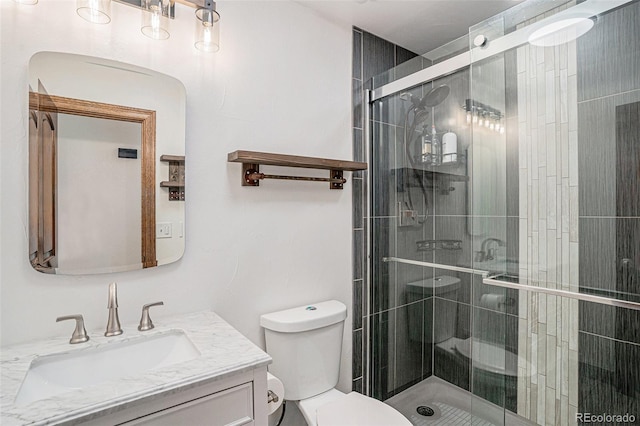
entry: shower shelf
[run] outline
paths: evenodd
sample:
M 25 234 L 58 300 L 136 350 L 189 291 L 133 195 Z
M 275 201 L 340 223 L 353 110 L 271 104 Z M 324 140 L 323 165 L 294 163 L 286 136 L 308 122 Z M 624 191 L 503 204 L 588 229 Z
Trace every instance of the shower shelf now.
M 453 182 L 466 182 L 470 179 L 468 176 L 418 168 L 414 169 L 407 167 L 392 169 L 392 175 L 395 173 L 398 191 L 404 191 L 406 187 L 419 187 L 420 184 L 414 173 L 415 170 L 422 175 L 423 182 L 426 183 L 426 188 L 439 190 L 446 193 L 454 189 L 454 188 L 449 185 Z
M 275 179 L 309 181 L 329 182 L 331 189 L 342 189 L 346 180 L 343 176 L 343 171 L 358 171 L 367 169 L 367 163 L 312 157 L 308 157 L 280 154 L 238 150 L 228 154 L 228 162 L 237 162 L 242 163 L 242 186 L 259 186 L 259 181 L 263 179 Z M 328 178 L 296 176 L 272 175 L 261 173 L 259 169 L 260 165 L 291 167 L 313 169 L 330 170 Z

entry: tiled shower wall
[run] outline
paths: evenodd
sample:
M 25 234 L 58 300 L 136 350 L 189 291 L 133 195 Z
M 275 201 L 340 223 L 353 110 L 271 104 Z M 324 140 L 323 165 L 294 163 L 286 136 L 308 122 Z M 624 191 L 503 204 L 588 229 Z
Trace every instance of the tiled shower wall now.
M 526 45 L 517 50 L 517 84 L 520 167 L 520 276 L 530 277 L 527 284 L 590 293 L 636 301 L 640 300 L 640 178 L 640 37 L 640 3 L 636 2 L 599 18 L 594 28 L 576 41 L 555 47 L 543 48 Z M 519 362 L 518 413 L 540 424 L 576 424 L 575 413 L 640 414 L 640 332 L 640 312 L 540 294 L 522 292 L 520 301 L 519 353 L 526 354 Z
M 353 363 L 352 368 L 353 390 L 361 393 L 365 391 L 364 377 L 366 377 L 366 343 L 369 333 L 368 327 L 369 323 L 367 308 L 367 301 L 369 296 L 367 278 L 367 243 L 368 233 L 366 217 L 368 200 L 367 195 L 367 185 L 368 171 L 353 173 L 353 257 L 354 261 L 353 294 Z M 352 73 L 353 81 L 353 161 L 366 161 L 366 142 L 364 138 L 364 116 L 363 93 L 366 84 L 370 85 L 372 78 L 416 56 L 416 54 L 365 31 L 353 28 L 353 68 Z M 413 71 L 408 69 L 407 73 Z
M 521 284 L 575 291 L 578 287 L 578 230 L 577 89 L 575 41 L 561 46 L 544 48 L 527 44 L 517 49 L 517 80 L 520 169 L 520 270 Z M 519 360 L 518 414 L 540 424 L 574 424 L 577 410 L 578 384 L 578 304 L 577 300 L 530 292 L 521 293 L 519 317 L 519 353 L 526 355 Z
M 579 283 L 581 291 L 599 292 L 610 297 L 640 302 L 640 2 L 635 2 L 599 18 L 593 29 L 577 40 L 577 88 L 579 191 L 579 236 L 580 272 Z M 581 301 L 579 328 L 579 377 L 578 412 L 632 414 L 640 420 L 640 312 Z

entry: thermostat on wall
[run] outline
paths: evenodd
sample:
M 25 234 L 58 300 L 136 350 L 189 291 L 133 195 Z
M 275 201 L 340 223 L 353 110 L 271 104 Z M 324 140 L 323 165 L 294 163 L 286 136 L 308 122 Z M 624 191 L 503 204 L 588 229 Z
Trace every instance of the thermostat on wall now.
M 137 159 L 137 149 L 119 148 L 118 149 L 118 157 L 121 158 L 128 158 Z

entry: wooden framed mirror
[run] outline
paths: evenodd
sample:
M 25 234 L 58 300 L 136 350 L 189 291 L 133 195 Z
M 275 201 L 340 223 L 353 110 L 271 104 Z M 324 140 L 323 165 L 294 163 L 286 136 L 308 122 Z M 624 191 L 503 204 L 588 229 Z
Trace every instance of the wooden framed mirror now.
M 30 231 L 29 258 L 34 269 L 44 273 L 67 274 L 88 274 L 114 272 L 153 267 L 180 259 L 184 250 L 184 186 L 181 199 L 170 196 L 165 180 L 169 174 L 168 164 L 159 160 L 168 155 L 184 156 L 185 97 L 183 84 L 171 77 L 137 67 L 97 58 L 41 51 L 32 58 L 30 71 L 31 87 L 38 85 L 38 90 L 29 92 L 30 124 L 29 169 Z M 74 78 L 79 68 L 88 70 L 79 80 L 87 79 L 88 90 L 77 90 L 78 82 L 63 76 L 72 69 Z M 157 82 L 170 89 L 155 91 Z M 145 93 L 144 86 L 154 91 Z M 158 116 L 166 120 L 158 124 Z M 69 91 L 70 96 L 58 95 Z M 114 82 L 114 74 L 121 78 Z

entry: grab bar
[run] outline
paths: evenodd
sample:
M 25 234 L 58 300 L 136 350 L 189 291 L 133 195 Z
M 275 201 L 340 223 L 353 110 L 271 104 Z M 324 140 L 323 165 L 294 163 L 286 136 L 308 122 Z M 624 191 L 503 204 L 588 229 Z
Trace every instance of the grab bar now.
M 636 310 L 640 310 L 640 302 L 626 301 L 607 297 L 550 288 L 541 287 L 522 284 L 499 280 L 495 277 L 489 277 L 489 271 L 475 269 L 442 264 L 405 259 L 393 257 L 383 257 L 382 262 L 394 262 L 429 267 L 467 273 L 477 274 L 483 276 L 483 284 L 519 290 L 535 292 L 564 297 L 621 308 Z

